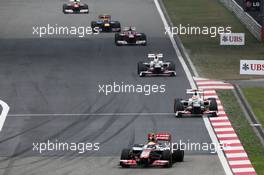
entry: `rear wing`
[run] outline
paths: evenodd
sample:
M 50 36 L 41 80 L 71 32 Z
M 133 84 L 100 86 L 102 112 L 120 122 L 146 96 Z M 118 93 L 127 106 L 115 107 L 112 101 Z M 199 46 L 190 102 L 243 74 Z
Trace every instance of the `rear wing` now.
M 161 53 L 157 54 L 148 54 L 148 58 L 157 58 L 155 57 L 162 58 L 163 56 L 163 54 Z
M 204 93 L 203 90 L 199 89 L 187 89 L 186 92 L 188 94 L 196 94 L 194 93 L 199 94 L 203 94 Z
M 106 14 L 101 14 L 103 15 L 99 15 L 98 18 L 104 20 L 111 20 L 111 16 Z
M 123 30 L 125 31 L 127 31 L 131 28 L 134 32 L 136 29 L 136 27 L 124 27 Z
M 171 140 L 171 134 L 167 133 L 157 133 L 156 136 L 157 141 L 166 141 L 170 142 Z M 150 132 L 148 135 L 148 140 L 150 138 L 152 134 Z

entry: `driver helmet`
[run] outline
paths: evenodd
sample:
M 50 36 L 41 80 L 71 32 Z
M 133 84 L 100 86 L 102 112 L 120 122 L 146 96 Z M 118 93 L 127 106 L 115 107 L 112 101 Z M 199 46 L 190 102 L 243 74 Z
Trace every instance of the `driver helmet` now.
M 194 92 L 194 95 L 192 96 L 192 100 L 196 101 L 196 99 L 197 101 L 199 97 L 198 96 L 197 92 Z
M 151 133 L 148 139 L 149 144 L 154 143 L 154 145 L 157 141 L 156 136 L 154 133 Z
M 156 55 L 153 61 L 155 62 L 153 63 L 158 63 L 159 61 L 159 59 Z

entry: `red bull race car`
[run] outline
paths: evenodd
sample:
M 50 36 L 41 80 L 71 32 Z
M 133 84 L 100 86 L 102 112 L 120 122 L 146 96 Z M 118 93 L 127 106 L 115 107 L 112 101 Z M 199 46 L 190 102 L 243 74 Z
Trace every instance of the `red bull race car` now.
M 81 3 L 80 0 L 71 0 L 69 3 L 65 4 L 63 4 L 63 13 L 66 14 L 72 14 L 85 13 L 89 13 L 89 9 L 87 4 Z
M 91 24 L 92 30 L 93 28 L 94 32 L 96 27 L 99 32 L 120 32 L 121 30 L 121 25 L 119 21 L 115 21 L 111 20 L 111 16 L 106 14 L 103 14 L 98 16 L 98 20 L 96 21 L 92 21 Z
M 168 133 L 156 133 L 158 134 L 149 133 L 148 136 L 148 143 L 146 144 L 134 144 L 131 148 L 125 149 L 122 150 L 120 162 L 120 166 L 126 168 L 131 167 L 135 167 L 139 166 L 144 167 L 149 167 L 153 166 L 160 167 L 167 167 L 167 168 L 171 167 L 173 163 L 178 162 L 182 162 L 184 158 L 184 150 L 180 149 L 177 145 L 172 145 L 171 139 L 171 135 Z

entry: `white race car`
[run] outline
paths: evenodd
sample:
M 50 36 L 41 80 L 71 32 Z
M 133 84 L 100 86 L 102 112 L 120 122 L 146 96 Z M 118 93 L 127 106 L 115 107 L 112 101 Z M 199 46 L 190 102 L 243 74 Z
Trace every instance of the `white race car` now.
M 161 58 L 163 57 L 163 54 L 148 54 L 148 58 L 153 58 L 153 60 L 149 62 L 139 62 L 138 65 L 138 73 L 140 77 L 149 76 L 176 76 L 175 66 L 173 62 L 165 62 L 160 59 Z
M 217 103 L 215 98 L 211 98 L 205 99 L 203 97 L 203 91 L 201 90 L 193 89 L 189 89 L 188 91 L 187 89 L 187 94 L 192 94 L 192 97 L 187 100 L 180 99 L 178 98 L 174 100 L 174 112 L 176 116 L 176 117 L 189 116 L 199 116 L 206 115 L 210 117 L 215 117 L 217 116 L 218 108 Z

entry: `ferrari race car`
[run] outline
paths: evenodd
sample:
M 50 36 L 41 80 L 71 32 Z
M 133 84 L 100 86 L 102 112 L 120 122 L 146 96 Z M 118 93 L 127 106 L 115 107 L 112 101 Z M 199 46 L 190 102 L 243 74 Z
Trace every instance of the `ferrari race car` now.
M 98 16 L 98 20 L 97 21 L 93 21 L 91 22 L 91 26 L 93 30 L 97 27 L 100 33 L 101 32 L 120 32 L 121 30 L 121 26 L 120 22 L 111 20 L 111 16 L 109 15 L 103 14 Z
M 146 46 L 147 44 L 147 39 L 145 34 L 144 33 L 140 33 L 136 32 L 136 31 L 134 27 L 126 27 L 122 32 L 118 33 L 115 34 L 115 43 L 117 46 L 126 45 L 142 45 Z
M 163 54 L 148 54 L 148 58 L 153 58 L 153 60 L 149 62 L 139 62 L 138 65 L 138 73 L 140 77 L 149 76 L 176 76 L 175 66 L 174 63 L 170 62 L 164 62 L 161 60 L 159 59 L 163 57 Z
M 180 99 L 178 98 L 174 100 L 174 112 L 176 116 L 176 117 L 189 116 L 201 116 L 206 115 L 209 117 L 215 117 L 217 116 L 218 108 L 217 103 L 215 98 L 211 98 L 205 99 L 203 97 L 203 91 L 201 90 L 193 89 L 189 89 L 188 91 L 187 89 L 187 94 L 192 94 L 193 96 L 187 100 Z
M 131 167 L 135 167 L 139 166 L 144 167 L 150 167 L 154 166 L 161 167 L 167 167 L 167 168 L 171 167 L 173 163 L 178 162 L 182 162 L 184 158 L 184 150 L 177 148 L 176 147 L 172 149 L 171 136 L 169 133 L 161 133 L 155 134 L 151 133 L 149 134 L 148 135 L 148 143 L 146 144 L 134 144 L 131 148 L 125 149 L 122 150 L 120 162 L 120 166 L 126 168 Z
M 81 0 L 71 0 L 69 3 L 65 4 L 63 4 L 63 13 L 67 14 L 74 13 L 89 13 L 89 9 L 87 4 L 84 4 L 79 1 Z

